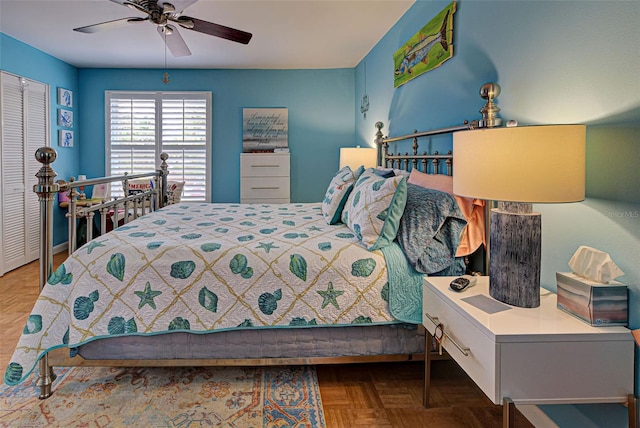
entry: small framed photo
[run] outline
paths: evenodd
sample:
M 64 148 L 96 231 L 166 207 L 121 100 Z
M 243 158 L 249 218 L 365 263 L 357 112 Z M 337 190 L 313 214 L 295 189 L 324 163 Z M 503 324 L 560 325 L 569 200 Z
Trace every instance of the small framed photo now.
M 58 104 L 69 108 L 73 107 L 73 96 L 72 91 L 62 88 L 58 88 Z
M 106 200 L 110 198 L 110 183 L 101 183 L 93 186 L 93 192 L 91 198 L 91 199 L 95 199 Z
M 59 136 L 58 145 L 62 147 L 73 147 L 74 145 L 74 132 L 70 130 L 61 130 L 63 129 L 59 130 Z
M 58 125 L 63 127 L 72 128 L 73 126 L 73 112 L 70 110 L 62 109 L 58 109 Z

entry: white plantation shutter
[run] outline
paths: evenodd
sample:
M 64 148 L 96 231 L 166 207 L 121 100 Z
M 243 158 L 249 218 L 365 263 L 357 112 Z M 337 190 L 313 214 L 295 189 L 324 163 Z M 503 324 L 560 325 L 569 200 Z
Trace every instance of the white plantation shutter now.
M 162 149 L 169 154 L 170 175 L 168 180 L 185 182 L 182 199 L 186 201 L 201 201 L 206 200 L 207 190 L 207 143 L 208 139 L 207 116 L 208 104 L 206 99 L 188 99 L 170 95 L 162 99 Z
M 211 134 L 211 93 L 177 93 L 173 92 L 155 93 L 131 93 L 107 92 L 106 98 L 107 106 L 107 175 L 121 175 L 125 173 L 141 173 L 155 171 L 160 163 L 160 153 L 165 152 L 169 154 L 169 181 L 184 181 L 185 185 L 182 197 L 183 201 L 209 201 L 210 153 L 208 142 Z M 122 196 L 122 186 L 113 184 L 112 189 L 112 196 Z

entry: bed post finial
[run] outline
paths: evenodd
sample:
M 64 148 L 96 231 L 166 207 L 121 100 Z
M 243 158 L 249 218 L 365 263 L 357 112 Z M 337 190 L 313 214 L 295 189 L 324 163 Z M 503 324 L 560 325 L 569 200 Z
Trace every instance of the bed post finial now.
M 479 128 L 490 128 L 500 126 L 502 123 L 502 119 L 498 115 L 500 108 L 493 102 L 494 98 L 498 97 L 501 91 L 501 86 L 494 82 L 484 83 L 480 89 L 480 96 L 487 101 L 483 108 L 478 111 L 482 114 L 482 118 L 478 123 Z
M 385 128 L 383 122 L 379 121 L 375 123 L 375 127 L 377 128 L 376 139 L 377 140 L 381 139 L 383 136 L 381 129 Z
M 39 264 L 40 268 L 39 279 L 39 290 L 42 290 L 53 271 L 53 202 L 59 189 L 59 185 L 53 181 L 57 174 L 50 165 L 57 159 L 57 152 L 52 147 L 42 147 L 36 150 L 35 155 L 36 160 L 43 164 L 36 176 L 38 179 L 38 184 L 34 185 L 33 190 L 38 196 L 40 204 L 40 257 Z M 46 354 L 39 360 L 39 373 L 35 384 L 40 387 L 40 399 L 48 398 L 51 394 L 51 386 L 56 377 L 48 363 L 48 355 Z
M 377 129 L 375 141 L 374 141 L 377 147 L 377 165 L 379 166 L 386 167 L 386 163 L 385 159 L 386 155 L 386 150 L 389 144 L 383 141 L 384 136 L 381 130 L 384 128 L 383 122 L 379 121 L 374 124 Z
M 169 157 L 169 156 L 165 151 L 160 154 L 161 163 L 160 167 L 161 179 L 161 196 L 160 198 L 161 202 L 161 206 L 167 205 L 168 201 L 167 181 L 169 172 L 168 169 L 168 165 L 166 161 Z

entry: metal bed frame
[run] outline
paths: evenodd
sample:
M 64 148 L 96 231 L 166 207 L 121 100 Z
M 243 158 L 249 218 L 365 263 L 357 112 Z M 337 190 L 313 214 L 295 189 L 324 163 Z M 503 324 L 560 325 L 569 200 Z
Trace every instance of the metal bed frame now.
M 126 213 L 132 208 L 136 217 L 140 206 L 144 215 L 147 201 L 154 200 L 151 211 L 164 206 L 167 200 L 166 189 L 168 170 L 166 153 L 161 155 L 162 163 L 156 172 L 151 173 L 66 182 L 61 180 L 54 182 L 56 174 L 51 165 L 57 157 L 55 150 L 49 147 L 42 147 L 35 152 L 36 159 L 43 165 L 37 174 L 38 182 L 34 187 L 34 192 L 38 194 L 40 205 L 41 231 L 39 287 L 41 291 L 53 271 L 53 205 L 57 192 L 67 192 L 70 196 L 68 216 L 69 220 L 69 253 L 75 249 L 76 231 L 76 220 L 80 217 L 85 217 L 87 224 L 87 239 L 91 239 L 95 211 L 101 214 L 101 230 L 106 231 L 106 219 L 110 211 L 114 211 L 113 225 L 115 229 L 118 224 L 117 212 L 121 206 Z M 46 399 L 52 394 L 51 387 L 54 379 L 53 366 L 175 366 L 211 365 L 254 365 L 333 364 L 370 362 L 424 360 L 424 354 L 400 354 L 328 357 L 213 359 L 147 360 L 86 360 L 79 356 L 69 357 L 69 351 L 61 348 L 44 355 L 39 362 L 39 373 L 35 383 L 40 389 L 39 399 Z M 493 102 L 493 98 L 499 94 L 499 85 L 491 83 L 483 85 L 479 94 L 488 101 L 481 110 L 482 119 L 471 122 L 464 121 L 463 125 L 420 132 L 389 138 L 382 135 L 383 123 L 378 121 L 375 125 L 377 129 L 375 142 L 378 148 L 378 164 L 384 167 L 400 168 L 409 171 L 414 167 L 426 172 L 430 163 L 435 174 L 439 173 L 441 163 L 445 164 L 447 175 L 452 175 L 453 153 L 418 154 L 418 138 L 484 127 L 498 126 L 501 122 L 497 115 L 499 109 Z M 127 196 L 128 180 L 147 177 L 154 179 L 157 186 L 151 191 L 85 207 L 79 207 L 77 201 L 77 187 L 122 181 Z M 413 154 L 389 153 L 389 143 L 413 140 Z M 425 329 L 420 325 L 421 334 Z M 425 342 L 429 343 L 428 334 Z M 124 220 L 129 221 L 126 214 Z

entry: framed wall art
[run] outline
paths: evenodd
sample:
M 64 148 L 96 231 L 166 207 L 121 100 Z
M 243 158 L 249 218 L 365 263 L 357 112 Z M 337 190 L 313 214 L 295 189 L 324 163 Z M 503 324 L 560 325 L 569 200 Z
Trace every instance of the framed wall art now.
M 58 109 L 58 125 L 63 127 L 72 128 L 73 126 L 73 112 L 69 110 L 63 109 Z
M 58 88 L 58 104 L 69 108 L 73 107 L 73 96 L 72 91 L 62 88 Z
M 278 149 L 283 149 L 288 148 L 288 108 L 243 108 L 243 152 L 272 152 Z
M 393 54 L 394 70 L 394 87 L 396 88 L 420 75 L 438 67 L 453 56 L 453 16 L 456 10 L 455 0 L 439 13 Z
M 59 130 L 59 136 L 58 145 L 61 147 L 73 147 L 74 145 L 74 132 L 70 130 L 66 130 L 63 129 Z

